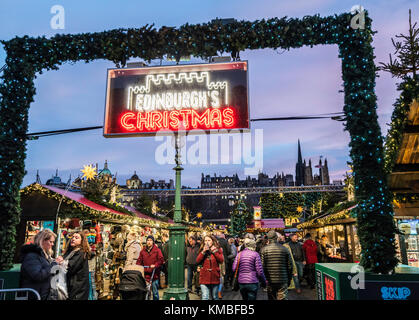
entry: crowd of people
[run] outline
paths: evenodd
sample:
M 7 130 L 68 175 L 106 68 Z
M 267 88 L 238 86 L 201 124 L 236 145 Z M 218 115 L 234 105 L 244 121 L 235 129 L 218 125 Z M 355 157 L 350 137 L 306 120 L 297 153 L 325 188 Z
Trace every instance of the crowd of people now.
M 302 281 L 306 281 L 310 289 L 315 289 L 315 262 L 327 262 L 328 253 L 327 236 L 312 241 L 310 234 L 306 234 L 303 242 L 295 233 L 286 239 L 283 234 L 271 230 L 265 235 L 247 234 L 243 237 L 228 237 L 222 232 L 203 234 L 190 234 L 185 236 L 185 263 L 187 288 L 190 293 L 195 293 L 203 300 L 221 300 L 226 290 L 239 291 L 243 300 L 256 300 L 260 286 L 265 289 L 269 300 L 278 300 L 287 299 L 289 289 L 295 289 L 299 295 L 302 291 Z M 46 228 L 35 236 L 34 243 L 22 246 L 21 257 L 22 261 L 20 283 L 21 288 L 31 288 L 37 291 L 43 300 L 59 297 L 72 300 L 91 300 L 93 289 L 91 284 L 89 270 L 89 261 L 93 254 L 89 247 L 86 232 L 75 232 L 63 254 L 55 259 L 52 258 L 52 248 L 55 243 L 56 235 Z M 152 235 L 147 236 L 145 244 L 140 243 L 137 232 L 129 232 L 125 246 L 126 259 L 119 285 L 120 297 L 125 300 L 144 300 L 147 291 L 146 284 L 150 282 L 154 300 L 159 300 L 159 290 L 167 286 L 168 276 L 169 240 L 166 235 L 157 245 Z M 60 269 L 54 266 L 63 267 L 65 271 L 66 291 L 64 295 L 51 295 L 51 291 L 58 290 L 56 285 L 51 286 Z M 164 275 L 166 280 L 162 281 Z

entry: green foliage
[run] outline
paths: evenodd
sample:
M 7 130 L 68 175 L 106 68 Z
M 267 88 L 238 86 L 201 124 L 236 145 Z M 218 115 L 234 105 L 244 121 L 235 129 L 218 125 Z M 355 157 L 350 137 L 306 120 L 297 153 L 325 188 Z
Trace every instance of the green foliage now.
M 83 185 L 81 190 L 84 197 L 96 203 L 103 202 L 104 202 L 105 198 L 105 186 L 99 179 L 95 178 L 94 179 L 90 179 L 85 181 Z
M 152 197 L 145 193 L 142 193 L 139 197 L 138 196 L 134 202 L 134 208 L 142 213 L 149 215 L 152 215 L 153 199 Z
M 230 218 L 230 222 L 229 233 L 234 236 L 242 236 L 246 231 L 248 223 L 249 224 L 252 222 L 253 218 L 252 214 L 248 209 L 244 202 L 240 201 L 234 208 Z
M 365 12 L 365 28 L 354 30 L 349 26 L 353 17 L 349 12 L 339 15 L 321 17 L 317 15 L 297 19 L 284 17 L 252 21 L 239 21 L 224 25 L 218 22 L 192 25 L 186 24 L 178 28 L 163 27 L 158 30 L 148 25 L 138 29 L 119 29 L 96 33 L 88 33 L 71 35 L 59 34 L 49 39 L 45 37 L 16 37 L 8 41 L 1 41 L 7 54 L 6 65 L 0 85 L 0 182 L 0 237 L 0 270 L 11 268 L 14 251 L 15 228 L 19 220 L 19 190 L 24 174 L 24 163 L 26 155 L 25 137 L 28 127 L 28 110 L 35 94 L 34 78 L 46 70 L 57 70 L 62 63 L 104 59 L 112 61 L 122 67 L 131 57 L 149 61 L 167 56 L 173 57 L 190 56 L 205 58 L 227 52 L 237 59 L 239 51 L 269 48 L 290 49 L 325 44 L 338 44 L 339 56 L 342 60 L 342 75 L 344 91 L 344 110 L 346 118 L 345 128 L 350 134 L 350 153 L 353 163 L 356 197 L 361 202 L 358 217 L 360 241 L 363 251 L 362 265 L 370 272 L 390 272 L 396 265 L 394 238 L 395 227 L 392 218 L 392 208 L 383 168 L 383 141 L 377 119 L 375 88 L 375 68 L 372 41 L 371 20 Z

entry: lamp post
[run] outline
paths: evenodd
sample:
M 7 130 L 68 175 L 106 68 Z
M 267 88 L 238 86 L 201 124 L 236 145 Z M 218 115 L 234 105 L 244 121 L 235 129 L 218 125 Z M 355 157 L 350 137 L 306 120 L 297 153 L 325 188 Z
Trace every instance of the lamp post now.
M 179 149 L 180 141 L 179 133 L 175 133 L 175 147 L 176 153 L 175 157 L 176 167 L 174 169 L 176 173 L 175 205 L 174 216 L 174 220 L 175 224 L 169 228 L 169 247 L 168 270 L 168 289 L 164 292 L 163 297 L 164 300 L 169 300 L 174 298 L 176 300 L 189 300 L 188 292 L 185 286 L 184 255 L 185 255 L 185 237 L 186 227 L 180 224 L 182 220 L 181 203 L 181 172 L 183 169 L 181 165 Z

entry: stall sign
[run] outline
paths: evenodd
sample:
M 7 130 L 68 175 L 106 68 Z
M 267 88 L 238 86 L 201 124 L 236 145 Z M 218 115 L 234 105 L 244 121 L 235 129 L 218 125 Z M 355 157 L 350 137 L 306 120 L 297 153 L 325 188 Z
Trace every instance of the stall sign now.
M 327 300 L 337 300 L 336 295 L 336 279 L 326 274 L 323 274 L 324 295 L 326 301 Z
M 261 207 L 259 206 L 255 206 L 253 207 L 254 211 L 254 220 L 261 220 Z
M 358 298 L 361 300 L 419 300 L 419 281 L 370 281 L 366 280 L 365 283 L 365 289 L 358 289 Z
M 411 227 L 409 223 L 401 223 L 399 226 L 399 230 L 405 235 L 409 235 L 411 232 Z
M 43 221 L 42 225 L 42 229 L 48 229 L 52 231 L 54 230 L 54 221 Z
M 296 224 L 300 223 L 300 219 L 297 217 L 288 217 L 290 218 L 285 218 L 285 226 L 287 227 L 291 227 Z
M 248 104 L 248 88 L 247 61 L 237 61 L 239 62 L 150 67 L 118 69 L 108 69 L 105 111 L 104 137 L 119 137 L 164 134 L 170 135 L 175 131 L 188 132 L 198 129 L 207 133 L 220 130 L 229 131 L 235 130 L 242 131 L 250 131 Z

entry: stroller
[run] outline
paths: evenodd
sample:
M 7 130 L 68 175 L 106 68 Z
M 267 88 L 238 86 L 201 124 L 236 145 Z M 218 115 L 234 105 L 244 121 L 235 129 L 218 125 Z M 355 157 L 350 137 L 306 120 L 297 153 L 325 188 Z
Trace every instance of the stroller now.
M 153 298 L 153 296 L 152 283 L 156 268 L 154 268 L 151 275 L 150 280 L 151 281 L 146 281 L 146 295 L 145 300 L 152 300 Z M 151 268 L 148 266 L 144 266 L 144 268 Z
M 128 270 L 122 274 L 119 286 L 119 292 L 121 296 L 122 300 L 145 300 L 147 296 L 148 291 L 148 286 L 141 272 L 134 270 Z

